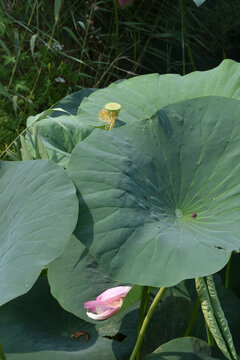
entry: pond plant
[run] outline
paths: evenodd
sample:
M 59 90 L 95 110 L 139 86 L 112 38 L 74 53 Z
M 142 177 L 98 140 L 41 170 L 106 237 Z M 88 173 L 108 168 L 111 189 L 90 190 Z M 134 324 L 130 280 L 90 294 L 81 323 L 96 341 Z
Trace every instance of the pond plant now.
M 101 90 L 85 90 L 84 97 L 78 92 L 59 103 L 57 108 L 48 110 L 27 120 L 27 129 L 14 143 L 15 149 L 7 149 L 8 154 L 14 161 L 0 161 L 0 282 L 1 286 L 0 299 L 0 359 L 17 360 L 127 359 L 134 360 L 168 359 L 173 360 L 222 359 L 237 360 L 240 349 L 240 309 L 239 288 L 229 289 L 239 269 L 240 231 L 240 121 L 240 64 L 226 59 L 217 68 L 203 72 L 194 72 L 182 77 L 174 74 L 161 75 L 155 74 L 139 76 L 113 84 Z M 225 287 L 221 284 L 224 277 Z

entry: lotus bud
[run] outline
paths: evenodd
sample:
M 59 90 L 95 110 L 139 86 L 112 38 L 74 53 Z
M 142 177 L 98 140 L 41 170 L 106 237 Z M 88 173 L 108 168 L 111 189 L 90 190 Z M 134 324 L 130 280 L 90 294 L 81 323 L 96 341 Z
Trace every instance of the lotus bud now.
M 130 291 L 131 287 L 129 286 L 120 286 L 112 288 L 105 291 L 96 298 L 96 300 L 90 301 L 84 303 L 84 308 L 87 309 L 87 315 L 91 318 L 95 320 L 104 320 L 109 318 L 113 316 L 121 307 L 126 294 Z

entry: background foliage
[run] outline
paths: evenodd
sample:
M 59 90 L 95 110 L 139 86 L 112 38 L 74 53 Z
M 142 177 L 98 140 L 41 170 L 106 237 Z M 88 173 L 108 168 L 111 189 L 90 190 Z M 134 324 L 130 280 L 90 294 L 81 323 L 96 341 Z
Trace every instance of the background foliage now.
M 135 0 L 130 6 L 119 8 L 116 1 L 110 0 L 57 0 L 53 1 L 39 0 L 30 1 L 18 0 L 0 0 L 0 146 L 1 150 L 14 139 L 25 126 L 26 119 L 29 115 L 38 113 L 51 106 L 67 94 L 86 87 L 103 87 L 119 79 L 126 78 L 139 74 L 155 72 L 162 73 L 172 72 L 182 74 L 197 70 L 206 70 L 219 64 L 222 59 L 227 57 L 238 60 L 239 50 L 238 34 L 240 21 L 239 16 L 240 2 L 219 0 L 206 1 L 200 8 L 191 0 L 161 0 Z

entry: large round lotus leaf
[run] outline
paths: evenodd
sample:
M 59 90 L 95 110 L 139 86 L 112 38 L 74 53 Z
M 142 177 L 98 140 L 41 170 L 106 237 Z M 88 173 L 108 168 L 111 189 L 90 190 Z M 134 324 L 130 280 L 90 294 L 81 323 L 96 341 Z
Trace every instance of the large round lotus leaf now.
M 74 149 L 67 170 L 81 194 L 80 201 L 81 215 L 74 233 L 89 249 L 100 265 L 111 277 L 117 280 L 141 285 L 170 286 L 179 282 L 183 279 L 204 276 L 220 270 L 227 262 L 232 251 L 238 251 L 240 247 L 240 219 L 239 215 L 240 171 L 240 123 L 239 119 L 240 101 L 221 97 L 205 97 L 176 103 L 160 110 L 154 118 L 135 122 L 107 132 L 94 132 Z
M 13 300 L 0 308 L 0 336 L 2 345 L 6 354 L 7 360 L 103 360 L 124 360 L 129 358 L 132 346 L 131 342 L 122 341 L 122 343 L 99 336 L 94 324 L 88 323 L 78 318 L 62 309 L 54 298 L 50 294 L 46 278 L 40 278 L 31 291 L 25 295 Z M 86 342 L 83 335 L 72 339 L 71 335 L 77 334 L 79 332 L 85 332 L 88 337 Z
M 194 337 L 186 337 L 184 338 L 179 338 L 172 340 L 167 343 L 162 345 L 151 354 L 144 357 L 144 360 L 218 360 L 210 356 L 212 351 L 210 346 L 206 342 Z
M 98 121 L 98 113 L 104 106 L 107 102 L 119 102 L 122 106 L 122 110 L 119 115 L 119 119 L 127 123 L 137 120 L 145 119 L 152 116 L 158 109 L 172 103 L 182 100 L 203 96 L 214 95 L 240 99 L 240 89 L 239 85 L 240 79 L 240 64 L 231 60 L 224 60 L 219 66 L 211 70 L 205 71 L 197 71 L 184 76 L 176 74 L 167 74 L 163 75 L 155 74 L 145 75 L 134 77 L 116 84 L 112 84 L 107 88 L 99 90 L 84 100 L 80 106 L 78 111 L 79 119 L 87 124 L 95 125 L 103 124 Z
M 65 247 L 76 225 L 78 213 L 78 204 L 75 187 L 64 170 L 49 160 L 41 160 L 37 161 L 9 162 L 0 162 L 0 277 L 0 305 L 28 291 L 36 280 L 44 266 L 57 257 Z

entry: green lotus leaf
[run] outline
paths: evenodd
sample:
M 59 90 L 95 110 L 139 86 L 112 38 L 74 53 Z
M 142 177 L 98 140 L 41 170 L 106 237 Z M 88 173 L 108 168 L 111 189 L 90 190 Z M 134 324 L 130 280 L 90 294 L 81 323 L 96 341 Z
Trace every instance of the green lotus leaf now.
M 152 74 L 139 76 L 117 83 L 112 84 L 107 88 L 99 90 L 85 99 L 81 104 L 78 110 L 79 120 L 89 125 L 97 125 L 101 124 L 98 120 L 98 113 L 104 106 L 107 102 L 116 102 L 122 105 L 122 110 L 119 115 L 119 120 L 126 123 L 151 117 L 157 110 L 169 104 L 182 100 L 205 96 L 221 96 L 240 99 L 240 89 L 239 85 L 240 77 L 240 64 L 231 60 L 224 60 L 219 66 L 211 70 L 205 71 L 198 71 L 182 76 L 175 74 L 164 74 L 166 75 Z
M 94 324 L 86 322 L 69 313 L 62 309 L 54 298 L 50 294 L 49 287 L 45 278 L 40 278 L 29 293 L 11 301 L 0 308 L 0 336 L 2 344 L 8 360 L 84 360 L 88 359 L 95 360 L 124 360 L 129 358 L 131 351 L 132 343 L 124 341 L 122 342 L 115 341 L 99 336 Z M 80 332 L 84 332 L 82 336 L 78 336 Z M 88 338 L 83 339 L 86 334 Z M 76 338 L 72 337 L 75 334 Z
M 221 97 L 204 97 L 172 104 L 159 111 L 153 118 L 135 122 L 107 132 L 94 132 L 86 139 L 76 146 L 71 156 L 67 171 L 81 194 L 80 201 L 81 214 L 75 232 L 78 239 L 85 244 L 99 264 L 111 278 L 119 281 L 143 285 L 160 286 L 172 286 L 185 279 L 209 275 L 218 271 L 227 263 L 232 251 L 239 251 L 240 243 L 239 193 L 240 189 L 239 177 L 240 173 L 240 124 L 239 119 L 240 101 Z
M 35 161 L 11 162 L 0 162 L 0 270 L 0 305 L 28 291 L 37 279 L 43 267 L 56 258 L 64 249 L 76 225 L 78 213 L 78 204 L 75 187 L 64 170 L 49 160 L 39 160 Z
M 66 167 L 70 155 L 72 151 L 75 146 L 92 132 L 92 129 L 83 124 L 79 121 L 77 116 L 69 115 L 63 115 L 56 117 L 47 117 L 38 122 L 37 123 L 37 131 L 42 141 L 45 146 L 49 159 L 65 167 Z M 29 149 L 34 155 L 34 150 L 27 136 L 26 138 Z
M 77 110 L 84 98 L 88 97 L 91 94 L 96 91 L 96 89 L 90 88 L 86 88 L 73 93 L 66 96 L 57 103 L 54 107 L 55 108 L 60 108 L 66 112 L 67 112 L 72 115 L 77 115 Z M 51 117 L 55 117 L 63 115 L 62 111 L 57 110 L 53 110 L 51 114 Z
M 79 120 L 78 116 L 76 116 L 78 106 L 84 98 L 95 91 L 94 89 L 84 89 L 67 96 L 64 98 L 55 106 L 56 110 L 53 111 L 50 116 L 46 116 L 39 120 L 38 119 L 39 115 L 29 117 L 27 121 L 28 126 L 37 120 L 37 132 L 41 139 L 46 149 L 49 158 L 60 165 L 66 167 L 70 154 L 75 145 L 81 141 L 91 133 L 93 128 L 86 126 L 86 124 Z M 30 151 L 34 156 L 34 150 L 28 136 L 25 137 Z M 31 127 L 29 129 L 31 133 Z
M 210 346 L 206 342 L 194 337 L 186 337 L 184 338 L 179 338 L 172 340 L 167 343 L 162 345 L 151 354 L 147 355 L 143 360 L 218 360 L 210 356 L 212 351 Z

